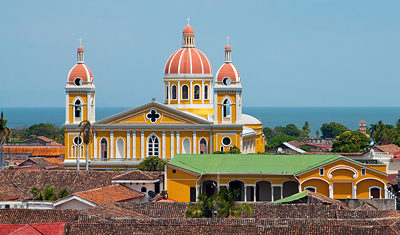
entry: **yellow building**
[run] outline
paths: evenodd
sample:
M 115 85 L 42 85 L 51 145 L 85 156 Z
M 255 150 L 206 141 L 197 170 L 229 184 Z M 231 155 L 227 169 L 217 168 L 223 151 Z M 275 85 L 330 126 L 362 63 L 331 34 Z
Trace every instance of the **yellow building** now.
M 84 64 L 84 51 L 81 45 L 78 49 L 78 63 L 69 71 L 66 89 L 65 152 L 65 159 L 64 164 L 67 169 L 75 169 L 78 161 L 81 168 L 85 165 L 86 154 L 88 154 L 90 169 L 135 168 L 145 157 L 154 156 L 169 160 L 176 154 L 209 154 L 215 151 L 226 151 L 235 146 L 239 148 L 242 153 L 249 153 L 264 152 L 264 140 L 261 121 L 251 116 L 242 113 L 242 93 L 241 78 L 238 71 L 231 61 L 231 48 L 228 44 L 225 48 L 225 61 L 216 74 L 214 79 L 211 64 L 205 55 L 195 47 L 195 36 L 193 28 L 189 25 L 184 28 L 182 39 L 182 47 L 173 53 L 167 61 L 163 78 L 165 91 L 163 104 L 154 100 L 148 103 L 115 115 L 96 121 L 95 116 L 95 91 L 94 80 L 91 70 Z M 79 123 L 84 120 L 89 120 L 96 130 L 93 141 L 89 144 L 88 153 L 86 146 L 79 137 Z
M 230 154 L 210 155 L 190 155 L 178 154 L 165 166 L 165 185 L 170 199 L 182 202 L 194 202 L 200 192 L 209 195 L 216 194 L 220 187 L 240 188 L 241 196 L 241 201 L 274 201 L 305 190 L 309 190 L 334 199 L 345 198 L 363 199 L 374 198 L 388 198 L 386 176 L 386 166 L 382 164 L 363 164 L 339 155 L 234 155 Z

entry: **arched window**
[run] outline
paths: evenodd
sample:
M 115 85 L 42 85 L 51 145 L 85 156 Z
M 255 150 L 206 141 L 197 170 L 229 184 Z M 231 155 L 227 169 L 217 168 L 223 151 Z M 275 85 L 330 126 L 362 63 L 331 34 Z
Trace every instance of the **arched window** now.
M 183 85 L 182 88 L 182 99 L 186 99 L 187 100 L 189 96 L 188 93 L 188 86 L 187 85 Z
M 147 191 L 146 187 L 142 187 L 141 190 L 141 192 L 147 192 Z
M 189 138 L 186 137 L 182 142 L 182 149 L 183 147 L 182 152 L 184 154 L 191 154 L 191 144 Z
M 194 99 L 196 100 L 200 99 L 200 86 L 199 85 L 195 85 L 194 88 Z
M 378 187 L 371 187 L 370 190 L 370 198 L 381 198 L 381 194 L 380 190 L 382 190 Z
M 207 140 L 206 142 L 205 138 L 202 138 L 200 141 L 200 147 L 199 151 L 201 151 L 198 153 L 202 154 L 206 154 L 208 153 L 207 148 Z
M 125 158 L 125 144 L 123 139 L 122 138 L 118 138 L 117 142 L 116 143 L 117 148 L 116 151 L 116 158 Z
M 148 157 L 153 156 L 159 156 L 159 139 L 157 135 L 153 134 L 149 136 L 148 139 L 147 144 L 148 142 Z
M 81 137 L 78 136 L 73 139 L 73 144 L 71 148 L 72 154 L 75 159 L 78 155 L 80 159 L 81 158 L 84 156 L 84 150 L 83 141 Z M 78 146 L 79 148 L 79 153 L 78 150 Z
M 205 85 L 204 90 L 204 99 L 207 100 L 208 98 L 208 85 Z
M 108 146 L 107 141 L 104 137 L 101 141 L 101 152 L 100 156 L 102 159 L 106 159 L 108 156 Z
M 82 114 L 82 107 L 81 102 L 78 98 L 78 100 L 76 100 L 74 106 L 74 110 L 75 118 L 81 118 Z
M 167 84 L 166 89 L 166 98 L 168 101 L 169 97 L 169 88 Z
M 230 103 L 229 99 L 225 99 L 223 103 L 223 117 L 227 117 L 230 116 Z
M 172 85 L 171 89 L 172 93 L 172 95 L 171 95 L 173 100 L 176 100 L 177 96 L 176 91 L 177 93 L 176 89 L 176 85 Z

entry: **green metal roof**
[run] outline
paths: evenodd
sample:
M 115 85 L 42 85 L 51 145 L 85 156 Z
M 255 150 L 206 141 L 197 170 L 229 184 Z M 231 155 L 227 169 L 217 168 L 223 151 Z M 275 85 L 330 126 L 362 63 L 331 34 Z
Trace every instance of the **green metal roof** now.
M 344 157 L 337 155 L 281 155 L 233 154 L 206 154 L 202 155 L 198 154 L 176 154 L 168 164 L 174 166 L 199 174 L 212 173 L 239 173 L 288 174 L 297 174 L 319 166 L 339 159 Z M 355 163 L 360 165 L 360 163 L 355 162 Z
M 272 203 L 277 203 L 275 204 L 284 203 L 292 202 L 298 200 L 307 196 L 307 190 L 305 190 L 299 193 L 294 194 L 285 198 L 281 199 L 271 202 Z
M 239 174 L 237 173 L 258 174 L 284 174 L 297 175 L 334 161 L 341 159 L 347 160 L 355 164 L 365 166 L 358 162 L 349 158 L 339 155 L 283 155 L 233 154 L 178 154 L 167 164 L 199 174 L 214 173 L 226 174 L 230 173 Z

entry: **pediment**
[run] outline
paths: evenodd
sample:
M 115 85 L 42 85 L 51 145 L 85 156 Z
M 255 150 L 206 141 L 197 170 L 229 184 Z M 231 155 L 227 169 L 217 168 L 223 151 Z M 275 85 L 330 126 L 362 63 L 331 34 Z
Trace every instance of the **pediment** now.
M 161 125 L 192 124 L 209 124 L 213 123 L 205 119 L 189 113 L 183 112 L 159 103 L 154 101 L 148 103 L 126 111 L 95 122 L 95 124 L 102 124 L 129 125 L 148 124 Z

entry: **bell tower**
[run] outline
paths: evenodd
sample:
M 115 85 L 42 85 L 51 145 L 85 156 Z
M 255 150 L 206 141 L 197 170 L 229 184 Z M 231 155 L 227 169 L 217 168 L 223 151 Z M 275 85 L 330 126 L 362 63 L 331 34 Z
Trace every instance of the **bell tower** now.
M 65 88 L 66 96 L 66 111 L 65 124 L 78 124 L 82 121 L 87 120 L 91 122 L 95 122 L 95 88 L 93 76 L 91 70 L 85 65 L 84 60 L 84 48 L 80 45 L 77 51 L 77 63 L 70 71 L 67 78 L 67 84 Z
M 216 79 L 214 87 L 214 123 L 226 124 L 231 123 L 240 123 L 242 114 L 242 92 L 241 79 L 238 71 L 232 63 L 231 56 L 231 47 L 228 40 L 228 44 L 225 48 L 225 60 L 224 64 L 220 67 L 216 75 Z M 229 37 L 226 39 L 229 40 Z

